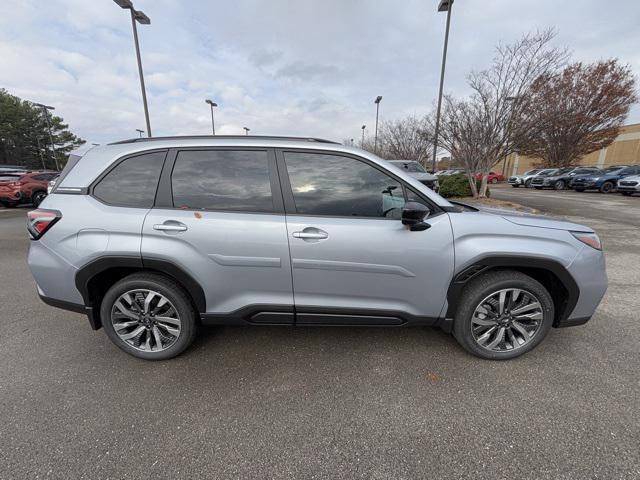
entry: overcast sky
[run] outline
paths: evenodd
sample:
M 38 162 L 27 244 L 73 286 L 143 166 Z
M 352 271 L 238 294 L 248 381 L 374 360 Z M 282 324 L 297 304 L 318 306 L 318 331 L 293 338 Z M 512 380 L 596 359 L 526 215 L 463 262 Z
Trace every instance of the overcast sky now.
M 436 12 L 437 0 L 225 0 L 133 0 L 151 19 L 151 26 L 139 25 L 139 31 L 153 135 L 210 134 L 211 122 L 206 97 L 217 101 L 216 122 L 218 134 L 240 134 L 244 125 L 256 134 L 304 135 L 335 139 L 360 138 L 363 123 L 372 133 L 375 120 L 374 97 L 382 95 L 381 120 L 429 112 L 436 97 L 446 14 Z M 0 7 L 0 86 L 24 99 L 51 104 L 76 133 L 90 142 L 106 142 L 136 136 L 135 128 L 145 128 L 129 15 L 110 0 L 2 0 Z M 574 61 L 592 61 L 613 56 L 630 65 L 640 79 L 640 1 L 542 0 L 456 0 L 453 11 L 445 91 L 461 95 L 466 93 L 465 75 L 472 69 L 482 69 L 490 62 L 496 43 L 513 41 L 525 32 L 550 27 L 558 29 L 557 44 L 571 48 Z M 634 107 L 628 123 L 640 122 L 640 108 Z

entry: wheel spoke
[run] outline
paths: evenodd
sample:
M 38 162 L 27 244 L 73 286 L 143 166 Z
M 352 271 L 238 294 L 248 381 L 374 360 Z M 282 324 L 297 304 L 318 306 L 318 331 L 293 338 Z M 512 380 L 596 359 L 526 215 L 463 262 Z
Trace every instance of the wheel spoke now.
M 137 320 L 138 320 L 138 315 L 131 309 L 125 305 L 124 304 L 121 299 L 120 299 L 115 305 L 119 312 L 120 313 L 125 316 L 132 319 Z
M 516 321 L 513 321 L 512 325 L 514 329 L 518 331 L 523 337 L 525 342 L 527 342 L 530 338 L 531 337 L 529 333 L 523 325 Z
M 149 293 L 145 299 L 144 304 L 144 313 L 149 313 L 150 309 L 150 305 L 152 301 L 156 296 L 157 295 L 153 292 L 149 292 Z
M 486 348 L 492 349 L 496 347 L 503 340 L 505 331 L 505 327 L 500 327 L 493 341 L 486 345 Z
M 130 321 L 118 323 L 114 323 L 113 325 L 116 331 L 133 326 L 137 325 L 140 323 L 136 320 L 132 320 Z
M 504 312 L 506 295 L 507 292 L 505 290 L 501 290 L 499 294 L 499 313 L 501 314 Z
M 529 314 L 522 315 L 518 315 L 516 318 L 519 320 L 540 320 L 544 317 L 543 316 L 542 312 L 538 311 L 539 312 L 533 312 Z
M 156 324 L 158 325 L 156 326 L 161 327 L 165 330 L 170 334 L 177 337 L 179 335 L 180 331 L 180 329 L 170 327 L 161 323 Z
M 511 298 L 509 304 L 509 309 L 512 309 L 517 303 L 517 299 L 519 298 L 521 291 L 520 289 L 513 289 L 511 292 Z
M 170 317 L 166 317 L 162 316 L 164 317 L 155 317 L 156 320 L 160 322 L 168 323 L 172 325 L 179 326 L 177 327 L 181 326 L 181 321 L 177 318 Z
M 156 344 L 156 350 L 162 350 L 163 347 L 161 338 L 160 333 L 157 326 L 153 326 L 152 330 Z
M 472 321 L 473 324 L 476 324 L 482 326 L 493 326 L 497 324 L 495 320 L 474 318 Z
M 145 330 L 145 326 L 141 326 L 126 334 L 121 334 L 120 337 L 124 340 L 128 340 L 135 337 L 143 331 Z
M 484 346 L 484 344 L 490 337 L 497 327 L 497 325 L 490 328 L 481 336 L 477 339 L 478 343 L 479 343 Z
M 513 310 L 510 312 L 514 315 L 518 315 L 533 309 L 540 308 L 541 308 L 541 306 L 539 302 L 533 302 L 531 303 Z

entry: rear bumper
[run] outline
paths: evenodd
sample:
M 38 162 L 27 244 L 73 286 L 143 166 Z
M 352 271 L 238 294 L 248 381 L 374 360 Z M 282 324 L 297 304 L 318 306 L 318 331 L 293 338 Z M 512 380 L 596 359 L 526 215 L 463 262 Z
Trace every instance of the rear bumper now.
M 97 330 L 101 328 L 101 324 L 94 312 L 93 308 L 83 305 L 56 299 L 39 294 L 40 299 L 46 304 L 53 307 L 77 313 L 86 314 L 93 330 Z

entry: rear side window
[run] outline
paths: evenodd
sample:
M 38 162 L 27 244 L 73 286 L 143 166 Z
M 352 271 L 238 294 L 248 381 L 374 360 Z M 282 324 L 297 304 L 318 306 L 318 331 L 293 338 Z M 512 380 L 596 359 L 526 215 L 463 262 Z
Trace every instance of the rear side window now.
M 270 179 L 268 151 L 214 150 L 190 150 L 178 152 L 171 179 L 174 207 L 188 209 L 219 210 L 257 212 L 274 212 L 274 207 Z
M 166 151 L 143 154 L 128 158 L 120 163 L 114 168 L 94 187 L 93 195 L 100 200 L 111 205 L 142 208 L 149 208 L 153 206 L 159 179 L 165 157 Z

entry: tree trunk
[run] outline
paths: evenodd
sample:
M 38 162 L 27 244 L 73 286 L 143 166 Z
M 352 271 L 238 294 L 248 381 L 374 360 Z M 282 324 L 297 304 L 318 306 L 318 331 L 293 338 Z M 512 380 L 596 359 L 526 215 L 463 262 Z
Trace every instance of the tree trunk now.
M 478 198 L 478 192 L 476 184 L 475 177 L 471 174 L 468 173 L 467 176 L 471 190 L 473 198 L 476 199 Z
M 481 198 L 486 198 L 487 187 L 488 181 L 488 175 L 487 173 L 483 173 L 480 189 L 479 196 Z

